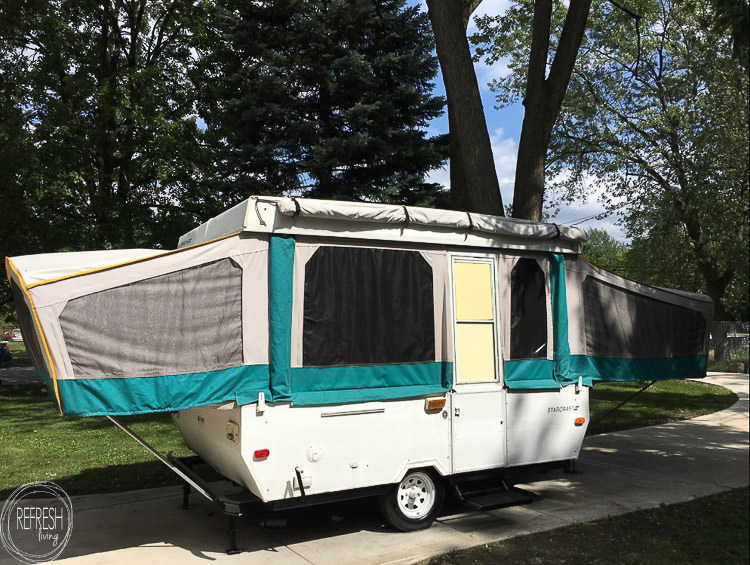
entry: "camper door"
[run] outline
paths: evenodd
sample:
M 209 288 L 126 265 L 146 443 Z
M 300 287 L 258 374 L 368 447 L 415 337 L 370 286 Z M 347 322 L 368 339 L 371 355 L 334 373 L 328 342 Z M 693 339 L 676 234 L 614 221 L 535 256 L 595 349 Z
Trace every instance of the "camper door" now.
M 453 300 L 453 327 L 455 359 L 454 387 L 451 393 L 452 449 L 452 473 L 459 473 L 498 467 L 506 465 L 505 411 L 504 392 L 502 388 L 500 355 L 498 303 L 496 295 L 496 264 L 494 256 L 482 254 L 451 255 L 451 281 Z

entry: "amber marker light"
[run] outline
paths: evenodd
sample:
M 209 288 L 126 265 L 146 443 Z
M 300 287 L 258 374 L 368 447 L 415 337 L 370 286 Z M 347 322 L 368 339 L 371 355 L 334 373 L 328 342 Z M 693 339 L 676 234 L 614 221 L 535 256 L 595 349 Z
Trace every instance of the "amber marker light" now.
M 433 411 L 442 409 L 445 405 L 446 401 L 445 397 L 434 397 L 430 398 L 425 398 L 425 411 Z
M 580 426 L 584 424 L 586 420 L 584 417 L 579 417 L 574 420 L 576 426 Z

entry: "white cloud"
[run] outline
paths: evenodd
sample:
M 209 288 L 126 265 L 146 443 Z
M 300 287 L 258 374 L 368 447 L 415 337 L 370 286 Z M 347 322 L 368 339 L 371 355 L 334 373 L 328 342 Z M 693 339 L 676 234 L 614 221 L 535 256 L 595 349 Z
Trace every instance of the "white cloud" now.
M 436 183 L 446 188 L 450 188 L 449 162 L 442 167 L 437 169 L 432 170 L 426 175 L 425 182 L 432 183 Z
M 597 228 L 604 230 L 617 240 L 624 241 L 628 240 L 622 227 L 617 224 L 619 217 L 617 211 L 606 215 L 606 210 L 602 202 L 608 198 L 613 204 L 627 206 L 627 200 L 622 198 L 613 198 L 608 194 L 607 186 L 592 176 L 584 175 L 583 183 L 586 188 L 586 195 L 584 199 L 575 201 L 562 207 L 559 213 L 548 221 L 566 225 L 574 224 L 581 229 Z
M 503 203 L 506 205 L 512 201 L 512 197 L 514 182 L 518 147 L 515 139 L 511 137 L 504 137 L 504 128 L 497 128 L 490 137 L 496 173 L 500 187 Z
M 493 154 L 493 158 L 504 204 L 509 203 L 512 198 L 512 194 L 515 172 L 515 166 L 517 154 L 517 144 L 515 139 L 511 137 L 505 137 L 503 128 L 497 128 L 490 137 L 491 146 Z M 427 175 L 426 182 L 435 182 L 447 188 L 450 187 L 449 163 L 442 168 L 433 170 Z

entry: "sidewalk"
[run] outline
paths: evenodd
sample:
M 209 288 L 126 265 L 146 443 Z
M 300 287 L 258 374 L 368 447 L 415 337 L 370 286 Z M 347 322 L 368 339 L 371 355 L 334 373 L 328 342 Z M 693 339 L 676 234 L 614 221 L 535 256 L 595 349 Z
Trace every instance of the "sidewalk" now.
M 41 379 L 37 373 L 35 368 L 30 366 L 23 366 L 19 367 L 0 367 L 0 385 L 30 384 L 35 383 L 40 383 Z
M 215 507 L 192 494 L 193 509 L 181 511 L 181 487 L 172 487 L 105 495 L 74 496 L 74 534 L 59 563 L 137 565 L 180 563 L 234 563 L 259 562 L 271 564 L 410 564 L 436 554 L 641 509 L 680 502 L 748 485 L 748 375 L 712 374 L 704 381 L 728 387 L 737 393 L 740 400 L 727 410 L 688 421 L 590 437 L 585 441 L 576 475 L 553 471 L 531 477 L 523 487 L 542 496 L 531 505 L 479 513 L 461 513 L 461 508 L 451 508 L 428 530 L 406 534 L 393 532 L 382 524 L 375 502 L 363 501 L 300 510 L 284 514 L 285 528 L 259 528 L 259 518 L 238 520 L 238 543 L 245 553 L 226 556 L 226 519 Z M 0 564 L 15 563 L 0 547 Z

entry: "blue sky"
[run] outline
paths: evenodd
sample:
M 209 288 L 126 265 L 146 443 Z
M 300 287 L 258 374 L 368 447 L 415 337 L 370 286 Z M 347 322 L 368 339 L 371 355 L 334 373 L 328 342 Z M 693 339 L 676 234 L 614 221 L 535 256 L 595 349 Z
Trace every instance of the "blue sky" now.
M 495 164 L 504 204 L 512 202 L 513 183 L 518 142 L 520 135 L 524 109 L 519 103 L 502 109 L 495 109 L 495 96 L 489 89 L 488 84 L 493 77 L 501 76 L 505 69 L 501 62 L 490 68 L 481 62 L 474 65 L 483 102 L 485 115 L 492 145 Z M 596 194 L 592 194 L 587 201 L 574 203 L 562 209 L 558 215 L 549 219 L 554 222 L 568 225 L 583 218 L 588 218 L 602 212 L 604 208 L 597 200 Z M 617 217 L 613 215 L 603 219 L 590 219 L 577 226 L 583 228 L 597 227 L 605 230 L 620 241 L 625 239 L 624 231 L 616 224 Z M 483 0 L 474 15 L 490 14 L 494 15 L 504 12 L 509 4 L 509 0 Z M 445 186 L 449 186 L 449 173 L 447 165 L 444 169 L 432 171 L 429 179 Z M 448 133 L 447 114 L 430 123 L 430 133 Z M 436 79 L 436 92 L 445 95 L 441 76 Z M 418 4 L 426 12 L 425 0 L 410 0 L 410 3 Z M 469 34 L 473 32 L 473 23 L 470 23 Z

